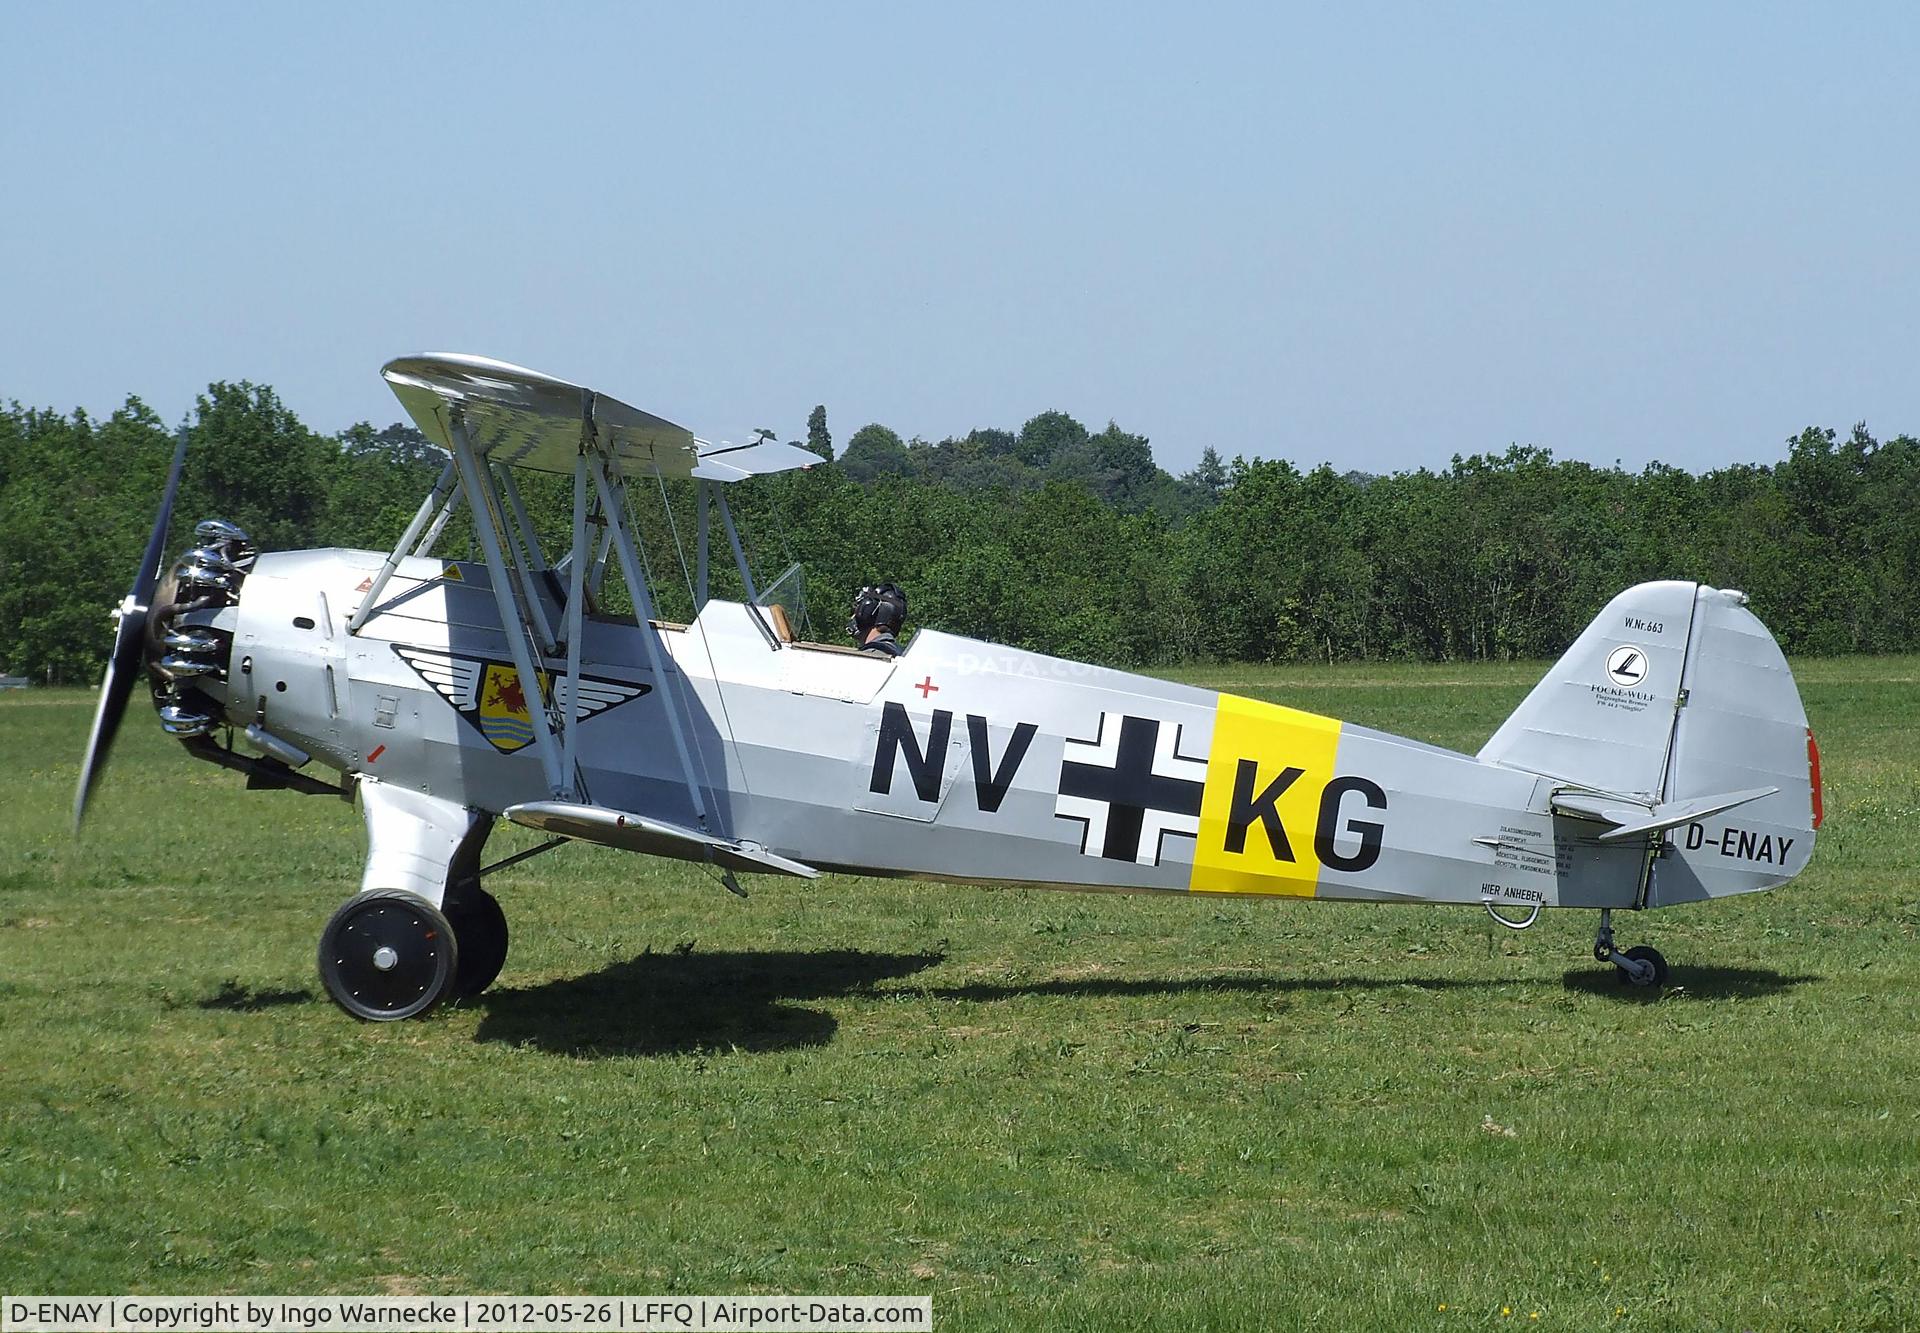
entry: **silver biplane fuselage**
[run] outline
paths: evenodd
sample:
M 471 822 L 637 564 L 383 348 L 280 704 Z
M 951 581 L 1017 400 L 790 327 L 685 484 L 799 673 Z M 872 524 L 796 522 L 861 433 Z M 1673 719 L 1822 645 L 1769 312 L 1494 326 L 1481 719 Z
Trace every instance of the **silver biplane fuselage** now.
M 786 445 L 707 450 L 675 427 L 584 389 L 477 357 L 415 357 L 387 367 L 404 404 L 453 461 L 393 553 L 329 550 L 260 554 L 201 606 L 167 614 L 165 629 L 197 638 L 214 670 L 154 673 L 170 724 L 200 752 L 269 784 L 321 789 L 309 764 L 336 770 L 364 810 L 371 844 L 361 892 L 322 937 L 321 968 L 333 997 L 361 1017 L 405 1017 L 475 986 L 440 939 L 498 971 L 506 928 L 479 884 L 481 848 L 498 815 L 553 834 L 746 871 L 809 875 L 828 870 L 1076 888 L 1479 904 L 1532 917 L 1547 906 L 1603 909 L 1596 953 L 1642 984 L 1665 978 L 1657 953 L 1613 949 L 1609 913 L 1776 887 L 1806 866 L 1818 820 L 1817 754 L 1786 662 L 1741 595 L 1678 581 L 1638 585 L 1613 600 L 1478 755 L 1465 755 L 1284 707 L 922 629 L 898 659 L 794 639 L 780 606 L 705 597 L 708 510 L 716 502 L 750 596 L 754 588 L 718 483 L 804 463 Z M 621 482 L 657 474 L 700 481 L 700 611 L 687 626 L 654 620 Z M 511 481 L 512 465 L 574 474 L 574 541 L 549 569 Z M 484 559 L 454 562 L 423 554 L 462 494 Z M 597 569 L 618 557 L 639 614 L 597 613 Z M 264 758 L 215 754 L 208 732 L 239 728 Z

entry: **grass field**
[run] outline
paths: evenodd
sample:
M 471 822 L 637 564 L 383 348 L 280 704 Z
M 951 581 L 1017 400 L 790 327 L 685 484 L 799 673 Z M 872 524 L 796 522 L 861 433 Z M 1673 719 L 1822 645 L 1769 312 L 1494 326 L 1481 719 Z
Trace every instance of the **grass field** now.
M 1797 669 L 1825 759 L 1827 821 L 1810 871 L 1783 892 L 1624 919 L 1621 943 L 1656 942 L 1675 968 L 1667 993 L 1628 991 L 1589 958 L 1593 913 L 1555 913 L 1515 936 L 1474 910 L 1064 895 L 859 881 L 757 881 L 744 904 L 681 867 L 580 846 L 531 861 L 494 879 L 516 937 L 497 989 L 419 1024 L 358 1025 L 325 1001 L 312 970 L 318 928 L 357 884 L 362 834 L 346 804 L 282 793 L 246 797 L 233 776 L 187 761 L 136 707 L 84 840 L 65 823 L 91 701 L 79 692 L 13 694 L 0 709 L 0 1292 L 932 1293 L 938 1327 L 1853 1329 L 1920 1326 L 1920 764 L 1915 755 L 1920 658 L 1804 662 Z M 1469 750 L 1478 746 L 1542 670 L 1518 667 L 1219 669 L 1193 678 Z M 510 832 L 489 853 L 531 843 Z

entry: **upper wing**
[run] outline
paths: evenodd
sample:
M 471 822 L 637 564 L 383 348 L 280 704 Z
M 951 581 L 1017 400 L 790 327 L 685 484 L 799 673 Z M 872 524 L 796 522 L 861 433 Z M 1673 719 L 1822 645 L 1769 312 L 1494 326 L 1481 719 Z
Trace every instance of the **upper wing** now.
M 544 471 L 571 474 L 582 441 L 590 436 L 610 451 L 621 476 L 697 477 L 724 482 L 813 464 L 818 457 L 794 446 L 769 443 L 740 446 L 703 444 L 685 428 L 609 396 L 532 370 L 484 357 L 442 353 L 400 357 L 386 364 L 382 373 L 412 418 L 433 444 L 451 449 L 451 409 L 460 407 L 475 451 L 492 461 Z
M 765 441 L 745 445 L 709 444 L 703 441 L 695 441 L 699 448 L 700 462 L 693 475 L 702 479 L 731 482 L 750 476 L 806 468 L 821 461 L 819 456 L 796 445 Z

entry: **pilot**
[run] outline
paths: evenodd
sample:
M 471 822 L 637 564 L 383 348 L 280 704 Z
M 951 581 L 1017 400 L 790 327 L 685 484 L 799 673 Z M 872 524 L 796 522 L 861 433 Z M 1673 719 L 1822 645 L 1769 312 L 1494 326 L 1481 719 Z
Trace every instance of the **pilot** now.
M 895 638 L 907 614 L 907 599 L 903 590 L 890 582 L 864 587 L 855 595 L 848 630 L 862 650 L 897 657 L 905 651 Z

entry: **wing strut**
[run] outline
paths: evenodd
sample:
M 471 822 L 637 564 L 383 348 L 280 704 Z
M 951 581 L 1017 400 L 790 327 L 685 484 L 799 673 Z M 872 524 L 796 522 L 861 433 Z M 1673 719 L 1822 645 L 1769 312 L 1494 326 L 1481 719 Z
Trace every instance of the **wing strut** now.
M 539 674 L 530 652 L 531 636 L 525 616 L 520 612 L 500 544 L 500 516 L 496 497 L 486 483 L 483 467 L 473 448 L 462 408 L 454 403 L 449 412 L 453 452 L 472 511 L 474 529 L 481 546 L 504 635 L 520 679 L 529 717 L 535 728 L 535 741 L 551 791 L 560 796 L 570 790 L 562 775 L 558 749 Z
M 439 477 L 399 540 L 372 581 L 368 591 L 349 619 L 346 628 L 349 635 L 356 634 L 370 615 L 400 561 L 453 489 L 456 473 L 456 462 L 450 457 Z M 435 534 L 446 519 L 443 514 L 434 528 Z
M 695 479 L 697 502 L 697 574 L 694 612 L 697 616 L 709 601 L 709 541 L 710 485 L 705 479 Z
M 584 452 L 576 457 L 573 478 L 572 540 L 568 568 L 568 596 L 565 611 L 566 665 L 567 675 L 566 706 L 562 709 L 563 731 L 562 769 L 584 794 L 584 785 L 577 763 L 577 724 L 579 713 L 580 664 L 586 566 L 590 548 L 587 521 L 587 456 Z
M 660 648 L 660 632 L 652 623 L 654 616 L 650 590 L 625 520 L 624 506 L 617 509 L 599 452 L 588 457 L 588 468 L 599 498 L 601 511 L 606 519 L 635 608 L 636 618 L 660 692 L 687 789 L 700 830 L 708 831 L 708 819 L 704 798 L 694 772 L 691 754 L 680 713 L 680 697 L 671 686 Z
M 725 491 L 716 494 L 718 508 L 745 592 L 745 605 L 753 622 L 771 649 L 778 650 L 786 646 L 769 625 L 759 602 L 759 595 L 729 507 Z M 704 522 L 701 533 L 703 541 L 706 535 Z
M 513 567 L 524 603 L 529 611 L 531 627 L 537 632 L 541 651 L 548 656 L 558 651 L 559 643 L 548 620 L 535 583 L 535 574 L 546 567 L 534 528 L 522 502 L 510 468 L 496 465 L 494 470 L 506 504 L 503 516 L 506 520 L 503 526 L 515 556 Z
M 533 573 L 543 572 L 548 568 L 532 522 L 525 507 L 510 467 L 501 467 L 496 470 L 500 486 L 514 520 L 522 552 L 527 559 L 527 569 Z
M 603 515 L 594 520 L 602 525 L 600 534 L 596 542 L 593 563 L 588 576 L 588 589 L 596 597 L 600 595 L 612 546 L 611 526 L 607 526 Z
M 724 491 L 717 494 L 719 512 L 744 586 L 746 603 L 751 606 L 757 605 L 758 595 L 754 586 L 749 567 Z
M 447 523 L 457 508 L 461 498 L 461 489 L 456 479 L 452 490 L 433 522 L 414 548 L 411 554 L 417 557 L 425 557 L 430 555 Z

